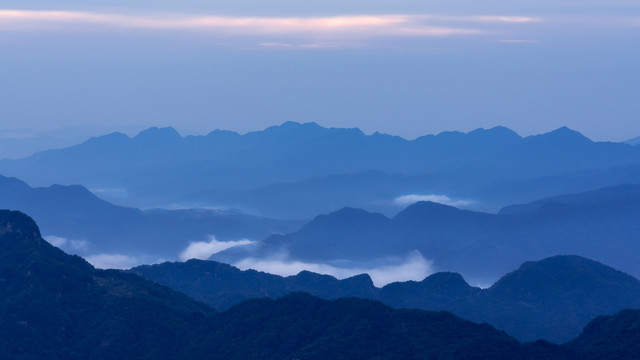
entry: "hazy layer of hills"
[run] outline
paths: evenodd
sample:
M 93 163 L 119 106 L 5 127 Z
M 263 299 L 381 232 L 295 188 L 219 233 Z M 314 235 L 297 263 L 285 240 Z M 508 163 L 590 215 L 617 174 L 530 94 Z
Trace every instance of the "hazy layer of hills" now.
M 640 278 L 640 222 L 640 185 L 621 185 L 595 191 L 540 200 L 529 204 L 507 207 L 497 214 L 482 213 L 429 202 L 419 202 L 411 205 L 391 218 L 359 209 L 348 208 L 326 215 L 320 215 L 295 232 L 283 235 L 273 235 L 263 241 L 260 247 L 243 253 L 238 248 L 214 255 L 214 260 L 230 263 L 247 256 L 269 258 L 270 254 L 286 252 L 291 261 L 326 263 L 349 260 L 356 263 L 373 259 L 405 255 L 417 249 L 426 259 L 432 260 L 435 270 L 459 272 L 473 283 L 493 282 L 500 276 L 530 259 L 539 259 L 559 254 L 576 254 L 605 263 Z
M 100 199 L 81 186 L 53 186 L 46 188 L 32 188 L 17 179 L 0 177 L 0 207 L 30 212 L 41 223 L 44 233 L 69 240 L 62 248 L 84 255 L 103 254 L 147 255 L 146 260 L 175 259 L 193 241 L 207 242 L 212 234 L 218 241 L 232 241 L 246 238 L 258 242 L 253 246 L 234 248 L 215 254 L 213 258 L 226 263 L 235 263 L 249 257 L 256 259 L 269 259 L 275 254 L 287 254 L 286 261 L 325 263 L 347 262 L 353 266 L 378 259 L 383 263 L 389 258 L 402 258 L 417 250 L 427 261 L 433 261 L 434 270 L 459 272 L 472 283 L 491 283 L 525 261 L 561 254 L 574 254 L 598 260 L 640 278 L 640 227 L 637 220 L 640 216 L 640 185 L 621 185 L 588 192 L 548 198 L 530 203 L 505 207 L 497 214 L 482 213 L 429 202 L 419 202 L 409 206 L 391 218 L 359 209 L 345 208 L 330 214 L 318 216 L 306 224 L 300 221 L 282 221 L 225 211 L 199 209 L 185 210 L 142 210 L 117 206 Z
M 504 276 L 525 261 L 561 254 L 578 254 L 640 277 L 640 184 L 640 146 L 594 142 L 567 128 L 524 138 L 503 127 L 466 133 L 450 132 L 409 140 L 381 134 L 365 135 L 357 129 L 327 129 L 314 124 L 287 123 L 245 135 L 217 130 L 208 135 L 182 137 L 172 128 L 151 128 L 132 138 L 117 132 L 64 149 L 41 152 L 20 160 L 0 160 L 0 173 L 43 187 L 33 188 L 15 178 L 0 177 L 0 208 L 20 209 L 33 215 L 53 241 L 81 254 L 107 253 L 172 259 L 194 240 L 215 253 L 216 244 L 206 242 L 211 234 L 221 241 L 248 238 L 259 242 L 218 252 L 213 258 L 231 263 L 247 260 L 357 268 L 360 263 L 383 265 L 415 253 L 439 272 L 420 281 L 393 283 L 378 289 L 366 274 L 342 280 L 307 272 L 285 278 L 253 271 L 245 272 L 220 263 L 193 261 L 138 268 L 133 270 L 226 311 L 218 314 L 213 308 L 131 274 L 96 270 L 79 257 L 69 256 L 45 242 L 31 219 L 19 213 L 0 210 L 0 352 L 14 358 L 181 358 L 216 357 L 232 359 L 332 358 L 625 359 L 638 353 L 637 309 L 593 320 L 577 338 L 560 346 L 541 342 L 523 344 L 488 325 L 478 325 L 446 313 L 394 309 L 386 306 L 450 311 L 466 319 L 490 323 L 524 341 L 544 338 L 561 343 L 574 337 L 591 318 L 639 305 L 638 279 L 578 256 L 557 256 L 525 264 Z M 222 208 L 234 210 L 138 210 L 157 206 Z M 366 299 L 322 300 L 296 291 L 305 291 L 327 299 L 355 296 Z M 501 276 L 499 281 L 485 290 L 467 284 L 493 282 Z M 314 219 L 305 223 L 272 219 Z M 286 296 L 277 300 L 248 298 Z
M 192 260 L 184 263 L 169 263 L 133 268 L 131 272 L 184 293 L 222 310 L 249 298 L 262 297 L 277 298 L 289 293 L 303 291 L 325 299 L 356 297 L 377 300 L 397 308 L 419 308 L 429 310 L 446 310 L 464 318 L 478 322 L 487 322 L 521 340 L 528 341 L 543 339 L 555 342 L 563 342 L 574 338 L 589 321 L 598 315 L 613 314 L 625 308 L 640 308 L 640 281 L 628 275 L 596 262 L 575 256 L 558 256 L 535 262 L 527 262 L 518 269 L 504 276 L 490 288 L 484 290 L 468 285 L 458 273 L 436 273 L 419 282 L 396 282 L 377 289 L 366 274 L 342 280 L 305 271 L 295 276 L 282 277 L 252 270 L 243 271 L 231 266 L 211 261 Z
M 62 247 L 70 251 L 84 255 L 107 253 L 148 256 L 148 261 L 154 261 L 159 258 L 173 259 L 193 241 L 209 241 L 210 235 L 221 241 L 245 239 L 258 240 L 264 238 L 273 233 L 285 233 L 297 229 L 301 222 L 276 220 L 226 211 L 199 209 L 171 210 L 156 209 L 143 211 L 139 209 L 117 206 L 100 199 L 80 185 L 68 186 L 55 185 L 45 188 L 33 188 L 18 179 L 0 176 L 0 208 L 18 210 L 31 214 L 40 225 L 45 235 L 53 235 L 68 240 Z
M 625 311 L 613 317 L 597 319 L 588 325 L 584 334 L 566 345 L 558 346 L 542 342 L 522 344 L 490 326 L 471 323 L 446 312 L 427 312 L 419 310 L 394 310 L 374 301 L 353 299 L 328 301 L 301 294 L 295 294 L 276 300 L 249 300 L 218 315 L 205 305 L 134 275 L 111 271 L 96 270 L 80 258 L 67 255 L 43 240 L 34 221 L 20 212 L 0 211 L 0 296 L 0 350 L 5 358 L 35 359 L 48 358 L 83 359 L 194 358 L 257 359 L 320 359 L 397 359 L 420 358 L 459 359 L 588 359 L 618 358 L 634 353 L 637 348 L 638 332 L 632 330 L 640 318 L 640 311 Z
M 37 186 L 56 184 L 81 184 L 111 201 L 136 207 L 165 207 L 169 205 L 215 206 L 239 209 L 243 212 L 288 219 L 305 218 L 337 210 L 346 206 L 363 208 L 391 215 L 403 207 L 395 201 L 400 196 L 415 194 L 426 195 L 437 194 L 464 201 L 473 201 L 468 205 L 481 210 L 496 210 L 502 206 L 568 192 L 582 191 L 628 182 L 640 182 L 640 148 L 627 144 L 594 142 L 565 127 L 542 135 L 521 137 L 507 128 L 479 129 L 468 133 L 450 132 L 424 136 L 411 140 L 377 133 L 367 136 L 357 129 L 324 128 L 314 123 L 301 124 L 288 122 L 281 125 L 242 135 L 233 132 L 216 130 L 205 136 L 181 136 L 172 128 L 150 128 L 132 138 L 120 133 L 105 135 L 65 149 L 44 151 L 23 159 L 0 161 L 0 174 L 14 176 Z

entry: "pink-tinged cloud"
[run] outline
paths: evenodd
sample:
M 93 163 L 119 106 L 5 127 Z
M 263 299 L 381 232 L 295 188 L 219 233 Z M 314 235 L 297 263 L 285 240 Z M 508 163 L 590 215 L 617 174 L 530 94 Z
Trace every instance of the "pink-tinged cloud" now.
M 111 27 L 168 30 L 206 30 L 249 35 L 279 34 L 296 35 L 326 35 L 331 36 L 352 35 L 365 37 L 380 36 L 410 36 L 433 37 L 480 34 L 482 30 L 436 25 L 438 19 L 427 16 L 415 15 L 371 15 L 320 17 L 243 17 L 225 16 L 163 15 L 146 16 L 88 12 L 57 11 L 0 10 L 0 28 L 18 29 L 22 28 L 57 27 L 62 28 L 81 25 L 94 25 Z

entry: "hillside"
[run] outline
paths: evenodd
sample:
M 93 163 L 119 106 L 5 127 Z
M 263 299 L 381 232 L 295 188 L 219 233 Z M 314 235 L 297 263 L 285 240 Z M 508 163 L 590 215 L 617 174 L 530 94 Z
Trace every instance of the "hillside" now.
M 18 179 L 0 176 L 0 208 L 18 210 L 31 214 L 40 225 L 45 237 L 54 236 L 66 242 L 60 245 L 66 250 L 85 256 L 100 254 L 121 254 L 138 257 L 147 261 L 155 261 L 160 258 L 175 259 L 193 241 L 209 241 L 211 235 L 220 241 L 230 241 L 244 239 L 259 240 L 271 234 L 293 231 L 300 226 L 300 222 L 276 220 L 226 211 L 199 209 L 169 210 L 156 209 L 142 210 L 114 205 L 99 198 L 82 186 L 76 185 L 65 186 L 55 185 L 44 188 L 33 188 Z
M 436 273 L 419 282 L 412 281 L 391 283 L 381 288 L 376 288 L 370 278 L 365 274 L 342 280 L 305 271 L 293 276 L 283 277 L 252 270 L 242 271 L 232 266 L 211 261 L 191 260 L 184 263 L 166 263 L 132 268 L 131 272 L 189 295 L 220 310 L 224 310 L 246 299 L 261 297 L 277 298 L 288 293 L 303 291 L 325 299 L 352 297 L 377 300 L 396 308 L 412 308 L 449 311 L 463 318 L 479 322 L 487 322 L 521 340 L 528 341 L 543 339 L 559 343 L 569 340 L 578 335 L 583 327 L 595 316 L 613 314 L 625 308 L 640 308 L 640 281 L 630 276 L 597 262 L 576 256 L 556 256 L 538 261 L 524 263 L 520 268 L 505 275 L 490 288 L 482 289 L 470 286 L 458 273 Z
M 497 214 L 493 214 L 461 209 L 428 201 L 414 203 L 392 217 L 359 209 L 345 208 L 329 214 L 317 216 L 295 232 L 270 236 L 262 242 L 258 252 L 221 252 L 211 259 L 232 264 L 248 256 L 266 258 L 279 253 L 289 254 L 287 260 L 315 263 L 350 262 L 357 264 L 394 257 L 401 258 L 417 251 L 426 259 L 433 262 L 433 268 L 437 271 L 459 272 L 471 283 L 480 284 L 493 283 L 502 275 L 530 259 L 540 259 L 560 254 L 574 254 L 608 264 L 636 277 L 640 277 L 640 244 L 637 240 L 640 236 L 640 229 L 637 220 L 640 216 L 640 184 L 626 184 L 592 191 L 543 199 L 532 203 L 506 207 Z
M 33 220 L 21 213 L 2 210 L 0 214 L 0 278 L 3 285 L 0 289 L 3 300 L 0 305 L 0 350 L 5 358 L 35 359 L 50 358 L 81 359 L 165 359 L 214 358 L 237 359 L 327 358 L 338 359 L 389 359 L 412 358 L 467 359 L 531 359 L 543 356 L 548 359 L 570 359 L 560 347 L 542 344 L 522 345 L 512 338 L 486 324 L 478 325 L 444 312 L 428 312 L 417 310 L 394 310 L 377 302 L 355 299 L 327 301 L 304 294 L 292 294 L 275 301 L 264 299 L 248 300 L 218 315 L 206 306 L 167 288 L 142 279 L 135 275 L 95 269 L 79 257 L 67 255 L 43 240 Z M 626 349 L 613 349 L 623 354 Z
M 146 356 L 155 357 L 176 355 L 176 349 L 185 346 L 188 340 L 182 335 L 200 322 L 203 317 L 214 314 L 212 309 L 181 294 L 136 276 L 115 271 L 96 270 L 80 257 L 68 255 L 43 240 L 35 223 L 22 213 L 2 210 L 0 214 L 0 274 L 1 280 L 0 295 L 3 300 L 0 304 L 0 350 L 4 357 L 25 359 L 50 358 L 114 358 L 134 359 Z M 167 343 L 166 338 L 175 340 Z

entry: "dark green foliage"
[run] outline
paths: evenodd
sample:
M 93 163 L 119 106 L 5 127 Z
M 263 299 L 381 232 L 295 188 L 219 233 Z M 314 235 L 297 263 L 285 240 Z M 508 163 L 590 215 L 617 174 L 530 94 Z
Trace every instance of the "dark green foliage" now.
M 377 290 L 368 275 L 361 275 L 343 280 L 338 280 L 332 276 L 322 275 L 306 271 L 301 272 L 295 276 L 283 277 L 253 270 L 242 271 L 232 266 L 213 261 L 207 261 L 193 259 L 183 263 L 179 262 L 165 263 L 154 265 L 145 265 L 133 268 L 131 272 L 184 293 L 196 299 L 207 303 L 219 310 L 224 310 L 244 300 L 262 297 L 277 298 L 291 292 L 306 292 L 322 298 L 331 299 L 343 297 L 356 297 L 372 299 L 377 298 Z
M 427 359 L 527 359 L 539 354 L 537 347 L 530 347 L 528 351 L 514 339 L 486 324 L 480 325 L 471 323 L 446 312 L 427 312 L 419 310 L 394 310 L 377 302 L 357 299 L 342 299 L 327 301 L 299 293 L 293 293 L 275 301 L 265 299 L 249 300 L 221 314 L 219 318 L 219 330 L 204 341 L 206 345 L 226 352 L 213 350 L 214 354 L 226 359 Z M 229 344 L 229 337 L 244 340 Z M 560 358 L 551 354 L 549 359 Z
M 283 277 L 250 270 L 242 271 L 231 266 L 211 261 L 191 260 L 185 263 L 167 263 L 133 268 L 132 272 L 182 292 L 222 310 L 243 300 L 256 297 L 266 297 L 277 298 L 290 292 L 303 291 L 325 299 L 334 299 L 344 297 L 355 297 L 378 300 L 395 308 L 417 308 L 429 310 L 446 310 L 471 321 L 487 322 L 524 342 L 543 339 L 558 343 L 567 341 L 578 335 L 582 328 L 595 316 L 611 314 L 626 308 L 640 308 L 640 281 L 600 263 L 576 256 L 556 256 L 539 261 L 524 263 L 520 268 L 504 276 L 494 286 L 483 290 L 469 285 L 458 273 L 436 273 L 419 282 L 412 281 L 389 284 L 377 289 L 366 274 L 343 280 L 304 271 L 295 276 Z
M 596 318 L 587 325 L 581 335 L 567 344 L 566 346 L 579 354 L 584 360 L 615 360 L 640 359 L 640 310 L 633 310 L 627 309 L 613 316 L 605 316 Z
M 230 360 L 275 359 L 512 359 L 579 359 L 576 348 L 603 350 L 605 346 L 611 351 L 609 358 L 631 354 L 636 348 L 629 341 L 637 339 L 637 333 L 627 334 L 637 326 L 637 319 L 629 325 L 629 321 L 596 321 L 577 342 L 564 348 L 544 342 L 522 344 L 487 324 L 475 324 L 445 312 L 430 312 L 419 310 L 395 310 L 375 301 L 351 298 L 328 301 L 297 292 L 277 300 L 263 299 L 248 300 L 220 314 L 203 304 L 132 274 L 96 270 L 80 258 L 67 255 L 40 238 L 39 231 L 33 220 L 21 213 L 2 210 L 0 214 L 0 352 L 2 359 L 222 359 Z M 598 327 L 616 335 L 611 337 L 598 336 Z
M 168 288 L 155 284 L 136 276 L 115 271 L 96 270 L 80 257 L 67 255 L 43 240 L 33 220 L 21 213 L 2 210 L 0 214 L 0 317 L 0 353 L 5 357 L 46 359 L 80 359 L 101 358 L 134 359 L 150 354 L 165 354 L 170 357 L 184 344 L 183 332 L 187 331 L 198 318 L 214 313 L 212 309 Z

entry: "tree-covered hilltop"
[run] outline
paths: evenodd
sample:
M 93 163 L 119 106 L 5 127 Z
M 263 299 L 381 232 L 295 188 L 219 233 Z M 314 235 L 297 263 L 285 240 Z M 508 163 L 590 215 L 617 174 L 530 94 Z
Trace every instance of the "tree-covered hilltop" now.
M 132 274 L 95 269 L 79 257 L 68 255 L 44 241 L 34 221 L 22 213 L 0 209 L 0 351 L 6 359 L 186 359 L 200 358 L 223 359 L 550 359 L 596 359 L 587 356 L 589 349 L 600 348 L 603 338 L 612 354 L 628 354 L 635 349 L 630 342 L 637 334 L 626 335 L 629 328 L 618 331 L 618 322 L 612 320 L 603 326 L 601 321 L 591 324 L 574 345 L 560 346 L 542 342 L 524 344 L 487 324 L 476 324 L 449 313 L 418 310 L 396 310 L 375 301 L 359 299 L 324 300 L 305 294 L 295 293 L 276 300 L 264 299 L 247 300 L 222 313 L 183 295 Z
M 567 341 L 577 336 L 585 325 L 596 316 L 613 314 L 625 308 L 640 308 L 640 280 L 598 262 L 577 256 L 554 256 L 543 260 L 527 262 L 515 270 L 505 275 L 491 287 L 484 289 L 470 286 L 459 274 L 443 272 L 433 274 L 420 281 L 395 282 L 380 288 L 376 287 L 369 276 L 364 274 L 341 280 L 328 276 L 305 271 L 293 276 L 284 277 L 253 270 L 242 271 L 232 266 L 214 261 L 192 260 L 185 262 L 169 262 L 132 268 L 131 272 L 184 293 L 208 304 L 219 310 L 224 310 L 244 300 L 260 297 L 278 298 L 292 292 L 306 292 L 324 299 L 354 297 L 376 300 L 396 308 L 412 308 L 449 311 L 465 319 L 480 322 L 487 322 L 522 341 L 542 339 L 558 343 Z

